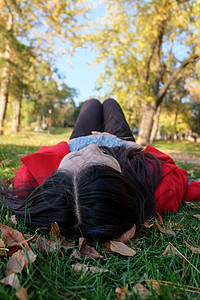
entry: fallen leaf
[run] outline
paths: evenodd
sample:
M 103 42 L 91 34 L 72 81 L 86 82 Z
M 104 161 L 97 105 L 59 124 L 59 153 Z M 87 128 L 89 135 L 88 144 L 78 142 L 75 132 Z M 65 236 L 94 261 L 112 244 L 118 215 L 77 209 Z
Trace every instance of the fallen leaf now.
M 155 226 L 155 224 L 154 223 L 148 224 L 147 220 L 145 223 L 144 221 L 144 226 L 147 228 L 151 228 Z
M 113 240 L 114 241 L 107 242 L 104 246 L 104 250 L 107 251 L 107 250 L 109 251 L 118 253 L 124 256 L 134 256 L 136 253 L 136 251 L 135 251 L 122 242 Z
M 16 215 L 7 216 L 7 214 L 5 218 L 8 223 L 9 219 L 11 221 L 13 225 L 17 225 L 17 222 Z
M 196 214 L 192 216 L 195 216 L 193 217 L 200 219 L 200 214 Z
M 74 265 L 73 263 L 72 268 L 73 269 L 75 273 L 82 273 L 82 274 L 81 278 L 85 277 L 86 273 L 87 273 L 88 269 L 87 265 L 79 263 L 77 263 Z
M 167 228 L 169 229 L 173 229 L 171 228 L 175 227 L 179 229 L 182 229 L 183 228 L 183 224 L 181 224 L 174 222 L 170 222 Z
M 29 262 L 33 263 L 36 259 L 37 255 L 36 256 L 30 248 L 28 251 L 22 250 L 21 249 L 16 252 L 12 254 L 12 255 L 7 263 L 6 268 L 7 266 L 7 271 L 5 272 L 9 273 L 11 272 L 20 273 L 21 271 L 24 267 L 28 270 L 28 268 Z
M 125 243 L 127 243 L 135 234 L 136 230 L 136 226 L 134 223 L 134 226 L 128 231 L 122 235 L 119 239 L 119 241 L 121 241 Z
M 59 246 L 58 242 L 53 241 L 55 240 L 50 240 L 46 238 L 39 236 L 39 238 L 38 236 L 34 245 L 37 249 L 38 249 L 43 253 L 54 253 L 58 251 L 59 251 Z
M 94 248 L 86 244 L 86 239 L 84 238 L 79 238 L 79 251 L 81 255 L 82 260 L 83 259 L 87 257 L 88 258 L 99 259 L 103 259 L 104 257 L 99 254 Z
M 74 250 L 71 255 L 70 257 L 70 261 L 72 258 L 81 259 L 81 254 L 79 250 L 75 249 Z
M 151 285 L 152 289 L 156 290 L 156 291 L 159 295 L 159 293 L 160 286 L 167 286 L 177 288 L 177 287 L 181 290 L 182 290 L 193 293 L 200 294 L 200 288 L 191 286 L 182 286 L 182 285 L 171 282 L 165 281 L 160 281 L 148 279 L 148 280 L 143 281 L 146 282 L 146 283 Z
M 168 245 L 163 253 L 163 255 L 179 255 L 181 257 L 177 251 L 176 252 L 176 248 L 175 248 L 170 245 Z
M 161 216 L 158 212 L 155 213 L 158 215 L 159 219 L 159 224 L 162 225 L 163 225 L 163 220 Z
M 58 226 L 57 222 L 53 223 L 51 225 L 50 235 L 51 239 L 50 240 L 58 241 L 56 240 L 58 240 L 60 244 L 60 248 L 66 249 L 66 250 L 74 247 L 75 243 L 75 241 L 70 242 L 66 240 L 64 236 L 61 235 L 59 226 Z
M 6 248 L 8 248 L 8 251 L 4 252 L 3 252 L 0 254 L 1 256 L 10 255 L 15 252 L 19 249 L 21 249 L 21 243 L 28 251 L 30 248 L 26 240 L 22 234 L 22 233 L 12 228 L 1 223 L 0 222 L 0 227 L 3 237 L 4 240 L 6 244 Z
M 128 290 L 128 286 L 127 286 L 120 288 L 121 287 L 117 287 L 115 290 L 115 292 L 117 296 L 117 300 L 123 300 L 127 298 L 127 296 L 130 296 L 131 294 Z
M 198 247 L 194 247 L 190 245 L 184 240 L 185 243 L 188 248 L 194 253 L 200 253 L 200 248 Z
M 170 229 L 166 229 L 160 225 L 156 217 L 155 219 L 155 223 L 157 227 L 161 232 L 166 234 L 166 233 L 170 235 L 175 235 L 175 233 Z
M 25 287 L 21 287 L 16 291 L 16 295 L 19 300 L 26 300 L 28 298 L 27 289 L 23 288 Z
M 28 297 L 27 291 L 24 287 L 20 287 L 20 283 L 18 277 L 18 275 L 14 273 L 11 273 L 0 281 L 2 284 L 9 285 L 15 289 L 17 290 L 16 293 L 16 297 L 20 300 L 26 300 Z
M 152 294 L 151 293 L 145 286 L 140 283 L 138 283 L 134 285 L 133 288 L 134 293 L 138 294 L 144 299 L 143 295 L 144 296 L 148 296 Z
M 5 246 L 5 244 L 3 240 L 1 238 L 0 240 L 0 249 L 3 250 L 4 250 Z
M 2 279 L 0 282 L 6 285 L 9 285 L 17 290 L 21 287 L 20 286 L 19 280 L 17 274 L 12 273 L 12 274 L 9 275 Z

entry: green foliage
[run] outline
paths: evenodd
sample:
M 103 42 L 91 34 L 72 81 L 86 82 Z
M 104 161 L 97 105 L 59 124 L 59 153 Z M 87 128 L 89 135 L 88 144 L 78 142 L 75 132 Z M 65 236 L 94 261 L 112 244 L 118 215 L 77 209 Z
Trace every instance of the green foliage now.
M 179 68 L 181 63 L 190 52 L 189 58 L 196 54 L 196 58 L 190 60 L 191 69 L 194 69 L 194 64 L 198 56 L 200 47 L 199 40 L 199 20 L 200 15 L 199 6 L 199 1 L 156 1 L 135 0 L 131 1 L 105 0 L 106 10 L 105 16 L 98 22 L 94 31 L 83 38 L 98 52 L 97 63 L 105 62 L 105 72 L 99 77 L 99 89 L 106 83 L 109 87 L 109 93 L 115 95 L 117 99 L 126 111 L 134 110 L 139 117 L 142 102 L 155 102 L 158 107 L 162 101 L 167 89 L 171 83 L 176 82 L 179 78 L 175 72 Z M 191 72 L 184 76 L 184 68 L 188 68 L 188 64 L 185 64 L 180 73 L 185 79 L 191 76 Z M 187 49 L 183 52 L 177 53 L 178 49 Z
M 69 1 L 56 0 L 47 2 L 41 1 L 29 1 L 9 0 L 0 2 L 0 53 L 2 53 L 0 63 L 0 86 L 4 79 L 3 74 L 10 78 L 5 83 L 4 88 L 8 91 L 1 91 L 3 95 L 9 93 L 9 101 L 16 100 L 24 106 L 26 102 L 35 101 L 35 114 L 42 114 L 43 119 L 49 110 L 53 108 L 55 104 L 71 100 L 76 95 L 76 91 L 63 83 L 63 78 L 57 74 L 57 70 L 53 70 L 53 63 L 55 59 L 55 53 L 60 56 L 63 51 L 67 52 L 71 43 L 73 43 L 76 34 L 84 28 L 82 22 L 78 21 L 78 17 L 82 17 L 85 21 L 89 8 L 88 4 L 83 0 Z M 58 39 L 63 44 L 63 48 L 58 51 L 57 44 Z

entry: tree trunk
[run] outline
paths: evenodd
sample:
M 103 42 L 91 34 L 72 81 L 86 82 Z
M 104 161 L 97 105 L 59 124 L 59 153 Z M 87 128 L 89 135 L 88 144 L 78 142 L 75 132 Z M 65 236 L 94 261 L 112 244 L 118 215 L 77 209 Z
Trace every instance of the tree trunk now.
M 15 101 L 14 99 L 12 103 L 13 109 L 13 113 L 12 124 L 11 131 L 14 133 L 18 132 L 20 127 L 20 122 L 21 106 L 21 99 L 15 99 Z
M 178 114 L 178 110 L 176 110 L 175 115 L 175 117 L 173 127 L 173 141 L 176 140 L 177 140 L 176 127 Z
M 145 103 L 143 100 L 142 105 L 142 117 L 140 129 L 139 135 L 137 141 L 138 144 L 144 146 L 148 144 L 153 121 L 153 117 L 156 110 L 156 103 L 153 101 Z
M 5 59 L 5 63 L 3 68 L 2 71 L 1 81 L 0 92 L 0 134 L 1 136 L 4 132 L 4 124 L 6 113 L 7 106 L 8 100 L 8 95 L 9 75 L 9 69 L 10 49 L 9 44 L 8 41 L 5 47 L 5 52 L 0 56 Z M 13 22 L 12 14 L 10 12 L 8 16 L 7 27 L 7 31 L 12 30 Z
M 161 110 L 161 105 L 159 106 L 158 107 L 155 114 L 155 118 L 154 120 L 152 129 L 149 142 L 150 145 L 153 145 L 156 135 L 158 127 L 159 121 Z

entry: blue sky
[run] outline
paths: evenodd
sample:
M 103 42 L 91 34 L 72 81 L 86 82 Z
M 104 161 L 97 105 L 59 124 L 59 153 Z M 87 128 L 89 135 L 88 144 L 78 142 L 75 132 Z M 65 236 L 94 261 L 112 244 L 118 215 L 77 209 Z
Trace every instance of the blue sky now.
M 65 83 L 69 86 L 77 89 L 79 93 L 77 98 L 75 100 L 76 103 L 87 100 L 92 97 L 96 97 L 97 98 L 103 96 L 103 91 L 95 91 L 95 82 L 97 81 L 98 77 L 103 71 L 103 66 L 95 64 L 96 65 L 88 65 L 88 62 L 92 62 L 96 55 L 88 50 L 83 49 L 79 49 L 74 56 L 67 58 L 70 62 L 71 66 L 67 63 L 67 61 L 65 57 L 57 61 L 57 66 L 61 74 L 65 75 L 66 79 L 65 78 Z

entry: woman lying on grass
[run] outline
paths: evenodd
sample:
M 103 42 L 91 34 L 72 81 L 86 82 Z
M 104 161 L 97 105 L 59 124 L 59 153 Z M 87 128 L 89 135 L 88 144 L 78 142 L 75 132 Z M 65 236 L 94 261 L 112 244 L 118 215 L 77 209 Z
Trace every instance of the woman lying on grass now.
M 200 201 L 200 183 L 195 181 L 189 184 L 186 171 L 177 167 L 170 157 L 150 146 L 145 149 L 136 144 L 119 104 L 114 99 L 107 99 L 102 105 L 97 99 L 92 99 L 84 103 L 70 139 L 70 144 L 64 141 L 52 147 L 43 147 L 37 152 L 21 158 L 23 164 L 16 174 L 14 181 L 15 190 L 11 191 L 2 186 L 0 204 L 7 204 L 19 218 L 26 218 L 27 221 L 39 226 L 50 226 L 52 222 L 58 222 L 63 235 L 72 237 L 82 235 L 89 239 L 97 239 L 102 242 L 118 237 L 131 228 L 136 224 L 137 229 L 157 211 L 161 213 L 169 211 L 176 212 L 183 201 Z

